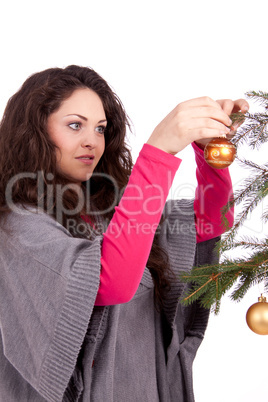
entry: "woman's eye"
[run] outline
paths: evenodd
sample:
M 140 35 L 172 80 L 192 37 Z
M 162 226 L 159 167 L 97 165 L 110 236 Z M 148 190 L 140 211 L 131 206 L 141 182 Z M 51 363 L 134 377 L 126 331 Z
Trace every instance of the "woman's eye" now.
M 74 130 L 79 130 L 81 127 L 81 123 L 77 122 L 69 124 L 69 127 Z
M 106 126 L 98 126 L 96 129 L 96 131 L 102 134 L 104 134 L 106 129 Z

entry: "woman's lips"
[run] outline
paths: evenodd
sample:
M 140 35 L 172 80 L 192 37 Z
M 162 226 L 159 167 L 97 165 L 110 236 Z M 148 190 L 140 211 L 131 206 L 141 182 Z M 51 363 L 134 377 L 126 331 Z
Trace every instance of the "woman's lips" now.
M 78 160 L 79 160 L 83 163 L 89 165 L 93 164 L 95 157 L 92 155 L 81 155 L 81 156 L 74 158 Z

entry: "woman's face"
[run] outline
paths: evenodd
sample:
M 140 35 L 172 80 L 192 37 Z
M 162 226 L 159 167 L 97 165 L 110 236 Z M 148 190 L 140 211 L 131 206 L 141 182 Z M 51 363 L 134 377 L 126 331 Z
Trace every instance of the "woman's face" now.
M 57 147 L 57 164 L 58 170 L 70 179 L 70 182 L 79 184 L 83 181 L 88 180 L 91 176 L 105 149 L 105 140 L 104 133 L 107 123 L 106 118 L 101 99 L 95 92 L 87 88 L 75 90 L 69 98 L 63 101 L 59 109 L 48 117 L 48 123 L 47 127 L 49 135 Z

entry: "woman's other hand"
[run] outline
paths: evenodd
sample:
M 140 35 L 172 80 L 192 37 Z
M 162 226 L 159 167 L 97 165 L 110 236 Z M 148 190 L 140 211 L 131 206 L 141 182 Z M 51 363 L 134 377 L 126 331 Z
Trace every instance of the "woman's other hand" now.
M 234 101 L 230 99 L 223 99 L 215 101 L 221 106 L 222 110 L 230 116 L 232 113 L 236 113 L 240 111 L 240 112 L 245 113 L 249 110 L 249 106 L 248 102 L 244 99 L 239 99 Z M 227 134 L 227 138 L 232 138 L 238 128 L 242 123 L 242 122 L 231 126 L 230 129 L 230 133 Z M 196 144 L 202 148 L 204 148 L 206 145 L 210 140 L 210 138 L 207 139 L 203 139 L 196 141 L 195 140 Z

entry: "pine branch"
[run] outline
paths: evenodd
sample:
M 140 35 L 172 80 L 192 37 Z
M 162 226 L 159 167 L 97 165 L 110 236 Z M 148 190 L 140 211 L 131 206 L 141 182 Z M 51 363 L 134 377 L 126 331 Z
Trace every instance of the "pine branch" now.
M 221 251 L 225 251 L 226 247 L 232 240 L 248 217 L 265 197 L 268 195 L 268 172 L 263 173 L 264 169 L 260 169 L 261 173 L 250 178 L 245 179 L 242 185 L 242 189 L 237 191 L 234 196 L 232 200 L 223 208 L 221 212 L 222 216 L 222 220 L 227 227 L 228 222 L 226 216 L 227 213 L 233 205 L 238 205 L 243 202 L 243 210 L 237 215 L 233 226 L 224 239 L 221 244 Z M 266 214 L 264 217 L 268 218 Z
M 242 129 L 239 129 L 233 137 L 232 142 L 236 145 L 246 143 L 253 149 L 258 149 L 263 143 L 267 142 L 268 126 L 268 116 L 266 112 L 262 113 L 250 113 L 242 114 L 241 112 L 235 113 L 230 116 L 233 122 L 239 124 L 243 123 Z M 267 93 L 263 92 L 258 92 L 252 91 L 245 94 L 248 96 L 262 104 L 266 110 L 268 107 L 268 102 Z
M 243 298 L 245 294 L 249 289 L 253 285 L 267 279 L 268 259 L 268 246 L 264 253 L 263 249 L 252 256 L 250 260 L 237 259 L 233 260 L 227 259 L 220 264 L 208 266 L 196 267 L 192 270 L 191 274 L 187 273 L 182 273 L 181 278 L 184 282 L 192 284 L 191 288 L 186 292 L 181 304 L 188 305 L 199 299 L 202 306 L 206 308 L 212 308 L 216 315 L 219 311 L 221 297 L 238 281 L 237 285 L 231 296 L 232 300 L 238 301 Z
M 268 251 L 265 252 L 263 251 L 255 253 L 252 257 L 251 262 L 250 260 L 251 266 L 247 261 L 245 264 L 245 270 L 242 271 L 239 280 L 239 282 L 234 290 L 230 296 L 232 300 L 236 301 L 240 301 L 245 295 L 249 289 L 251 287 L 267 279 L 268 257 Z
M 261 166 L 257 164 L 252 161 L 245 159 L 241 159 L 243 158 L 236 157 L 236 161 L 238 161 L 239 165 L 241 165 L 243 167 L 258 171 L 260 171 L 260 173 L 264 173 L 268 175 L 268 163 L 265 164 Z
M 239 130 L 233 137 L 232 142 L 236 145 L 241 145 L 245 143 L 253 149 L 258 149 L 263 143 L 267 142 L 267 130 L 268 118 L 267 115 L 265 120 L 263 115 L 251 115 L 246 116 L 247 122 L 248 123 L 243 126 L 243 130 Z
M 253 249 L 256 251 L 261 251 L 266 252 L 268 249 L 268 239 L 264 238 L 265 239 L 260 239 L 255 237 L 243 236 L 239 237 L 240 238 L 229 243 L 224 243 L 224 247 L 223 245 L 223 241 L 219 242 L 218 247 L 219 250 L 223 252 L 226 251 L 240 247 L 243 249 L 249 250 Z
M 268 94 L 267 92 L 259 91 L 248 91 L 246 94 L 247 97 L 250 98 L 255 99 L 253 100 L 257 101 L 262 104 L 267 105 L 268 101 Z
M 266 208 L 263 213 L 261 217 L 261 220 L 265 223 L 267 223 L 268 219 L 268 208 Z

